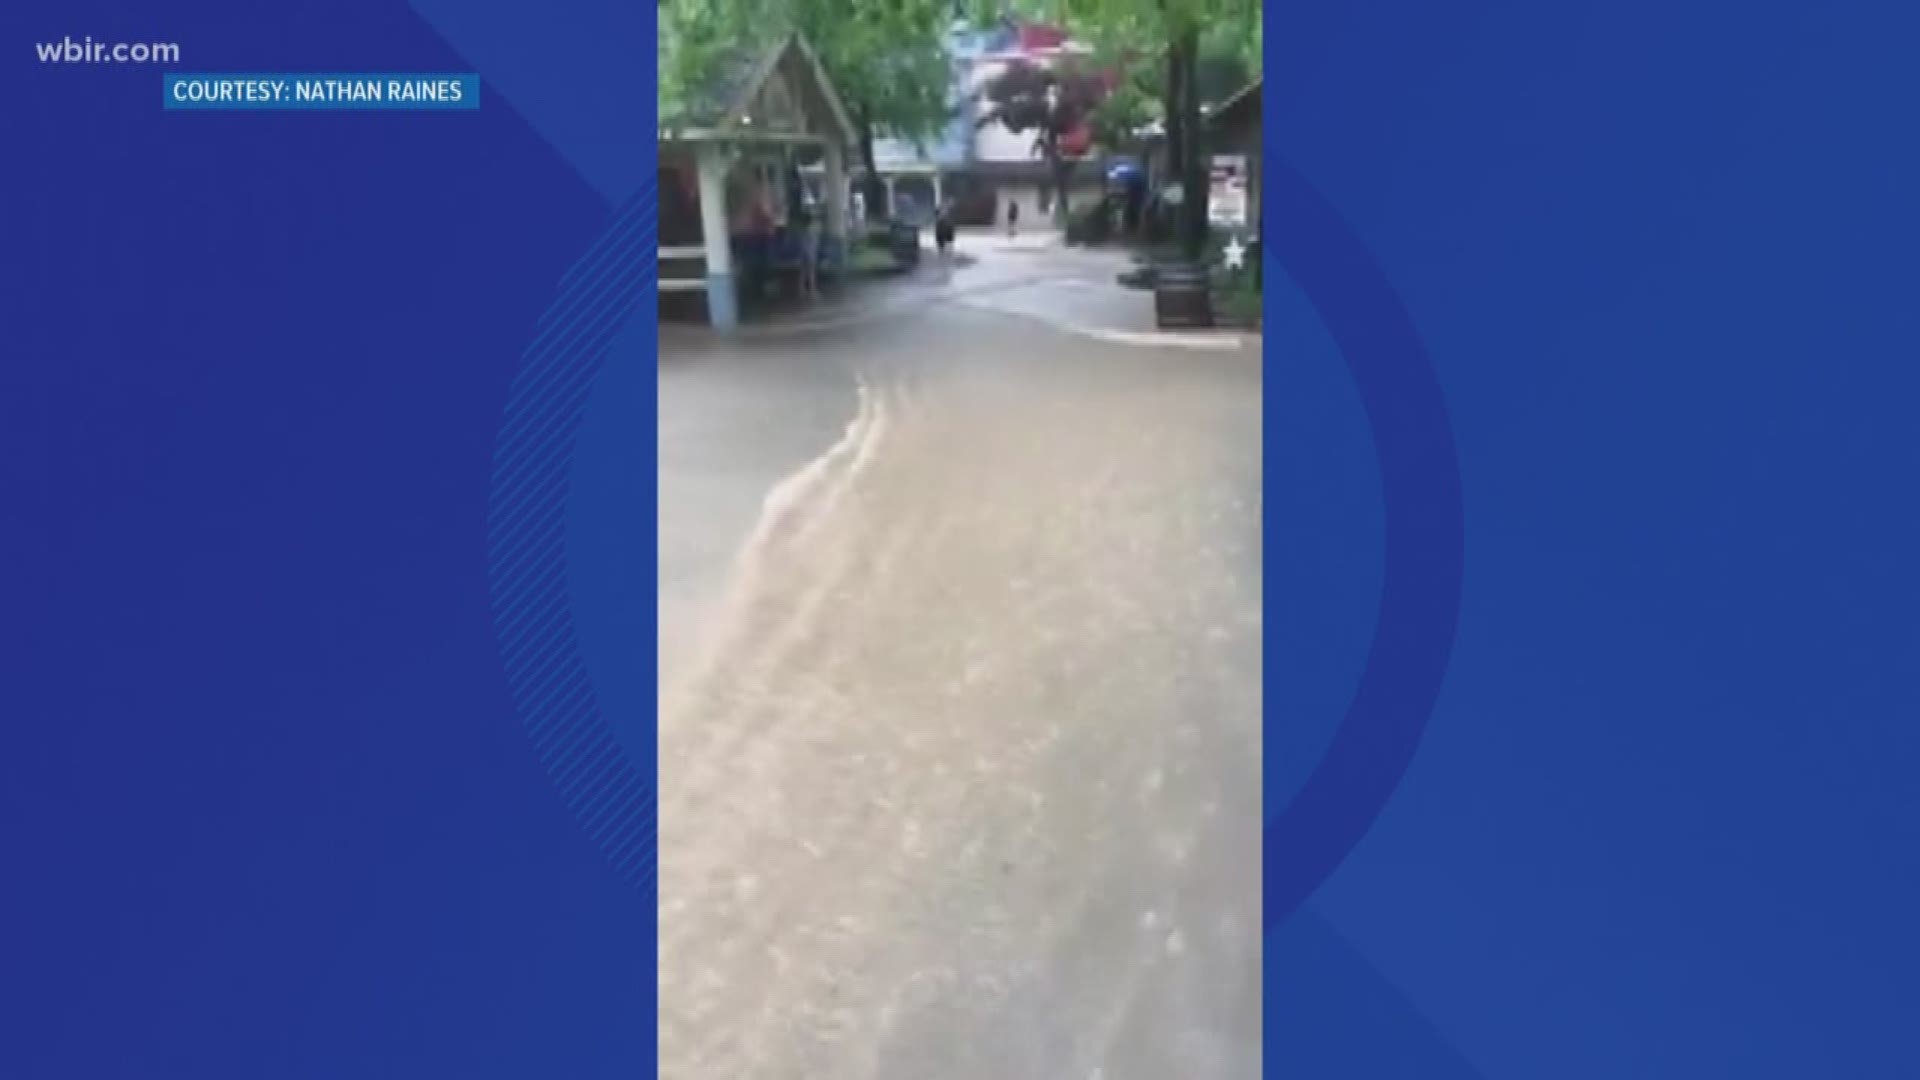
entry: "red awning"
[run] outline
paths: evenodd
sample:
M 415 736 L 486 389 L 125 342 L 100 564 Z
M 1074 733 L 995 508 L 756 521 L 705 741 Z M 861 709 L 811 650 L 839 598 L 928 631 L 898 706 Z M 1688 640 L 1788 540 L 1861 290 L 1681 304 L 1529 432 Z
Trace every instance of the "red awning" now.
M 1018 40 L 1019 48 L 1024 51 L 1037 51 L 1058 49 L 1066 43 L 1068 36 L 1065 30 L 1050 25 L 1034 23 L 1023 23 L 1018 28 Z

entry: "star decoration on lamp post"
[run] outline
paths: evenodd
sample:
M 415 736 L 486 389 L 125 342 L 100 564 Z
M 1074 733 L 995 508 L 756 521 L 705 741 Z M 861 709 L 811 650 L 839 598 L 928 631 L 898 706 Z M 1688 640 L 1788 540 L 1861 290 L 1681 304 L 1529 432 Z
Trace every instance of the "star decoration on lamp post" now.
M 1247 249 L 1242 243 L 1238 235 L 1234 235 L 1223 249 L 1222 253 L 1225 267 L 1231 270 L 1239 270 L 1244 268 Z

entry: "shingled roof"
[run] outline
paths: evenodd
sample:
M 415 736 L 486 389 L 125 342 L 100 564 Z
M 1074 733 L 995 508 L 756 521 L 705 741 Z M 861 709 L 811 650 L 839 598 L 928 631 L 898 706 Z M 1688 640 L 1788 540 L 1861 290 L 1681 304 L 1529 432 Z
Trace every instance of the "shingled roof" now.
M 793 33 L 769 42 L 745 43 L 721 51 L 704 65 L 707 76 L 670 99 L 663 90 L 660 102 L 660 124 L 663 138 L 692 132 L 713 133 L 724 132 L 751 139 L 751 110 L 756 98 L 783 66 L 805 84 L 811 114 L 830 123 L 842 142 L 852 142 L 854 128 L 816 53 L 801 34 Z M 663 68 L 670 45 L 663 40 L 661 47 Z
M 660 120 L 662 127 L 719 127 L 730 111 L 734 111 L 752 95 L 750 84 L 763 69 L 768 55 L 780 47 L 781 42 L 742 44 L 721 51 L 707 67 L 706 77 L 670 98 L 663 80 Z

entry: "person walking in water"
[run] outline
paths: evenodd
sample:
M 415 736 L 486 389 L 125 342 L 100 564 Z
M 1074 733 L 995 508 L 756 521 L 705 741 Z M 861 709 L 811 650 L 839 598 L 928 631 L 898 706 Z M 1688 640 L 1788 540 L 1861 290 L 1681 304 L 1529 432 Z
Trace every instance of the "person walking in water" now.
M 949 255 L 955 236 L 955 228 L 953 218 L 953 199 L 949 198 L 942 201 L 937 211 L 935 221 L 935 237 L 938 254 L 944 259 Z
M 804 206 L 801 211 L 801 219 L 799 223 L 800 263 L 800 290 L 803 297 L 813 299 L 818 297 L 818 274 L 821 251 L 821 224 L 818 209 L 813 206 Z
M 1007 234 L 1010 239 L 1017 235 L 1019 212 L 1019 205 L 1017 200 L 1010 198 L 1007 207 Z

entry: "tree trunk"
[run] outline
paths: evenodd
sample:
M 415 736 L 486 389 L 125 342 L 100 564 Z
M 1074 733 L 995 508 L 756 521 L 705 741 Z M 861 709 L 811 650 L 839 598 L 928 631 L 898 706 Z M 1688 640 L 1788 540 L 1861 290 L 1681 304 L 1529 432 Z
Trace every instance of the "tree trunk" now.
M 1181 177 L 1184 173 L 1184 110 L 1181 105 L 1185 80 L 1182 51 L 1177 43 L 1170 43 L 1166 57 L 1166 81 L 1163 104 L 1167 172 L 1161 183 Z
M 1198 32 L 1196 28 L 1183 32 L 1175 50 L 1181 54 L 1182 87 L 1179 100 L 1183 133 L 1181 230 L 1180 237 L 1183 255 L 1189 260 L 1198 260 L 1204 252 L 1209 229 L 1207 199 L 1210 176 L 1205 134 L 1202 124 L 1197 78 Z
M 1064 227 L 1070 219 L 1070 209 L 1068 203 L 1068 181 L 1074 164 L 1063 155 L 1059 136 L 1056 132 L 1047 134 L 1043 146 L 1053 188 L 1054 201 L 1053 216 L 1055 223 Z
M 873 126 L 865 108 L 858 108 L 856 112 L 856 123 L 861 161 L 864 168 L 862 183 L 863 202 L 867 221 L 869 225 L 877 220 L 883 223 L 891 216 L 891 207 L 887 206 L 887 196 L 885 184 L 878 172 L 875 159 Z

